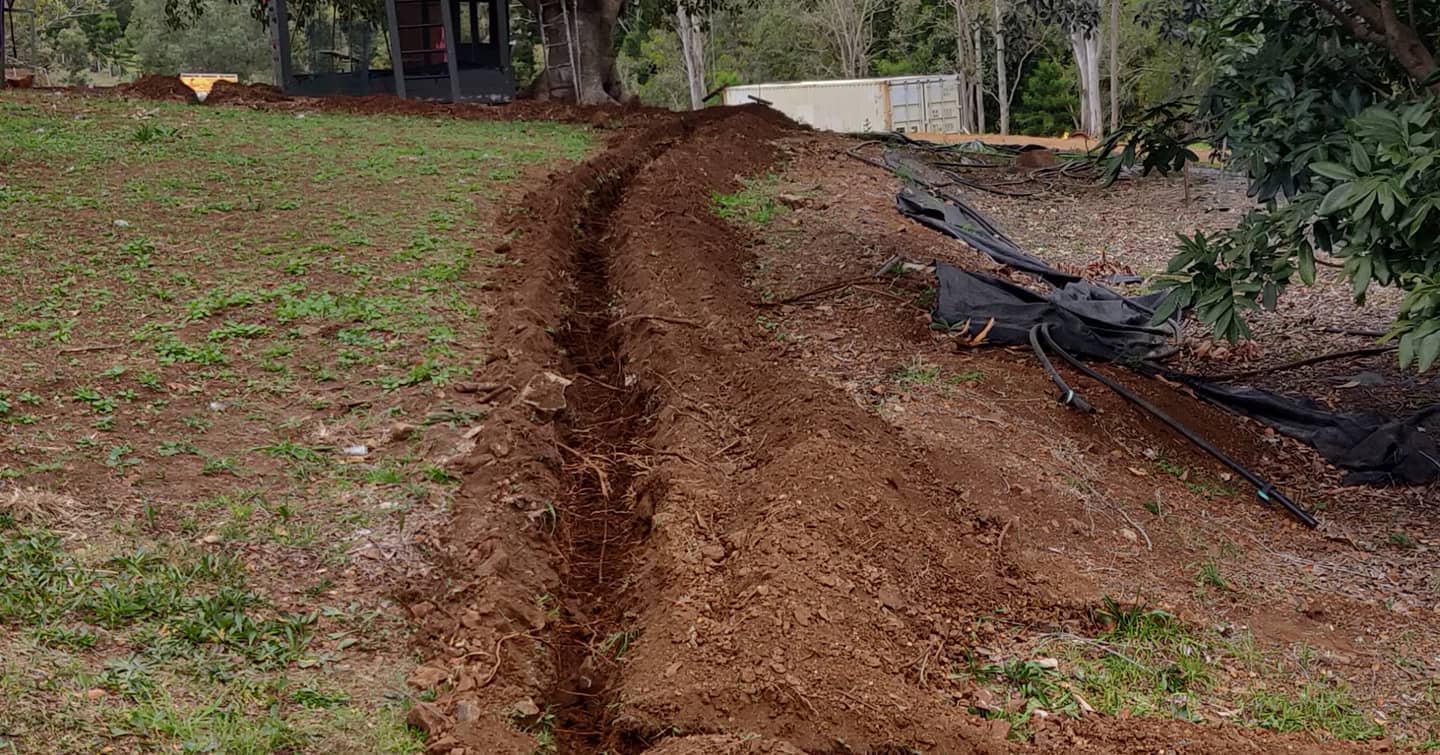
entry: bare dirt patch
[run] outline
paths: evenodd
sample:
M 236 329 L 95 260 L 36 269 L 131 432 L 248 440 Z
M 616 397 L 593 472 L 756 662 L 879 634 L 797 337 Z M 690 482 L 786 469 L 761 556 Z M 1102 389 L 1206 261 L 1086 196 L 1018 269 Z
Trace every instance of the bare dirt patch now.
M 466 405 L 485 414 L 457 429 L 455 463 L 464 480 L 429 564 L 404 590 L 423 660 L 408 679 L 423 695 L 407 716 L 435 752 L 1156 752 L 1381 751 L 1392 734 L 1419 745 L 1434 735 L 1433 547 L 1425 534 L 1392 544 L 1363 526 L 1366 491 L 1335 490 L 1314 454 L 1158 385 L 1136 385 L 1309 504 L 1323 503 L 1340 530 L 1312 534 L 1258 503 L 1235 479 L 1126 404 L 1080 381 L 1102 412 L 1084 419 L 1053 403 L 1050 385 L 1025 353 L 963 348 L 926 330 L 927 283 L 918 276 L 889 285 L 850 285 L 786 306 L 787 296 L 868 275 L 895 254 L 986 267 L 968 250 L 904 220 L 894 211 L 895 178 L 846 157 L 849 141 L 802 132 L 757 108 L 625 120 L 606 151 L 545 181 L 507 218 L 508 232 L 479 247 L 511 262 L 488 272 L 489 349 L 476 367 Z M 1048 223 L 1023 214 L 1034 233 L 1066 241 L 1061 261 L 1083 267 L 1096 260 L 1070 229 L 1082 229 L 1138 271 L 1174 229 L 1178 186 L 1159 182 L 1146 194 L 1055 198 Z M 1130 221 L 1148 230 L 1142 244 L 1099 240 Z M 1410 507 L 1407 531 L 1432 532 L 1430 508 Z M 382 100 L 333 107 L 401 108 Z
M 1239 728 L 1293 712 L 1290 677 L 1253 682 L 1247 661 L 1281 662 L 1285 652 L 1260 621 L 1273 597 L 1203 588 L 1198 579 L 1207 557 L 1231 567 L 1223 537 L 1254 530 L 1275 541 L 1326 544 L 1227 488 L 1212 466 L 1118 403 L 1105 401 L 1099 430 L 1050 405 L 1043 377 L 1006 353 L 960 353 L 928 336 L 911 301 L 924 290 L 854 293 L 814 307 L 765 307 L 764 280 L 793 292 L 843 272 L 870 271 L 900 246 L 934 250 L 942 246 L 892 217 L 889 177 L 858 174 L 832 141 L 800 133 L 753 109 L 694 114 L 625 139 L 537 195 L 535 217 L 511 249 L 526 265 L 498 331 L 510 345 L 485 378 L 507 388 L 479 434 L 445 548 L 449 584 L 415 596 L 433 668 L 446 680 L 427 720 L 434 751 L 522 751 L 535 745 L 563 752 L 889 751 L 1144 751 L 1179 745 L 1210 751 L 1344 751 L 1349 745 Z M 1335 736 L 1376 736 L 1373 708 L 1340 691 L 1296 728 L 1350 727 Z M 1107 663 L 1132 652 L 1145 671 L 1136 680 L 1114 681 L 1115 700 L 1088 699 L 1074 672 L 1120 674 Z M 777 157 L 790 167 L 772 182 L 806 198 L 792 214 L 766 206 L 761 181 Z M 965 380 L 938 385 L 898 376 L 918 356 Z M 749 214 L 757 195 L 766 245 L 748 250 L 748 234 L 723 217 Z M 1372 637 L 1359 618 L 1338 627 L 1290 621 L 1300 632 Z M 1116 720 L 1085 711 L 1098 708 L 1162 717 Z M 1271 447 L 1257 438 L 1238 444 L 1255 454 Z M 1332 690 L 1317 666 L 1315 694 Z M 1144 505 L 1158 489 L 1161 508 L 1152 515 Z

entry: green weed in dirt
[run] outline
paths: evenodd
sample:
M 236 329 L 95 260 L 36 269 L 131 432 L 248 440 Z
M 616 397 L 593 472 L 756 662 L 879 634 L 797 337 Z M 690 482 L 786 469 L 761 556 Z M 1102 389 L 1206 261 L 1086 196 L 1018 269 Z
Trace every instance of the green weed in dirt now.
M 1092 637 L 1064 633 L 1046 636 L 1033 657 L 974 666 L 953 676 L 972 680 L 994 691 L 1005 705 L 976 712 L 1010 721 L 1015 735 L 1024 737 L 1034 711 L 1076 716 L 1089 708 L 1108 715 L 1155 716 L 1195 721 L 1212 720 L 1222 715 L 1240 723 L 1283 732 L 1302 731 L 1323 732 L 1337 739 L 1367 739 L 1384 735 L 1384 729 L 1364 714 L 1343 686 L 1320 678 L 1292 687 L 1293 679 L 1309 676 L 1305 651 L 1287 659 L 1256 647 L 1247 634 L 1227 637 L 1187 624 L 1170 613 L 1140 604 L 1128 604 L 1106 597 L 1095 611 L 1097 631 Z M 1255 678 L 1253 685 L 1235 688 L 1220 681 L 1238 676 Z M 1038 657 L 1041 652 L 1055 653 L 1055 658 Z
M 724 219 L 759 226 L 769 225 L 785 209 L 775 198 L 779 184 L 779 178 L 773 174 L 764 178 L 746 179 L 743 188 L 736 192 L 728 194 L 716 193 L 712 198 L 715 215 Z

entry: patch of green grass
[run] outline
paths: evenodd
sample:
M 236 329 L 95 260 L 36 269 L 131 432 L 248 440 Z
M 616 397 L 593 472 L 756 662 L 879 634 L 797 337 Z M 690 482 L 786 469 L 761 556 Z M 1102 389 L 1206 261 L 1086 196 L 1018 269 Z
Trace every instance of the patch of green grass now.
M 921 357 L 916 357 L 897 368 L 893 375 L 896 382 L 902 385 L 915 386 L 931 386 L 939 383 L 942 375 L 942 368 L 924 361 Z
M 1213 559 L 1207 559 L 1199 564 L 1197 571 L 1196 580 L 1201 587 L 1212 588 L 1222 591 L 1231 591 L 1231 584 L 1224 576 L 1218 563 Z
M 227 321 L 223 326 L 211 330 L 206 336 L 206 340 L 213 343 L 218 343 L 233 339 L 251 339 L 266 335 L 269 331 L 269 327 L 258 324 L 246 324 Z
M 716 193 L 712 195 L 713 210 L 719 218 L 756 226 L 769 225 L 785 208 L 776 201 L 775 196 L 778 190 L 779 178 L 773 174 L 762 179 L 745 179 L 743 188 L 733 193 Z
M 1413 538 L 1407 533 L 1403 531 L 1394 531 L 1389 534 L 1388 541 L 1391 545 L 1398 547 L 1407 549 L 1414 548 L 1416 544 Z
M 1262 690 L 1255 691 L 1245 702 L 1244 712 L 1248 719 L 1259 727 L 1280 732 L 1324 731 L 1339 739 L 1358 740 L 1377 738 L 1384 735 L 1384 728 L 1361 712 L 1344 687 L 1311 683 L 1292 694 Z

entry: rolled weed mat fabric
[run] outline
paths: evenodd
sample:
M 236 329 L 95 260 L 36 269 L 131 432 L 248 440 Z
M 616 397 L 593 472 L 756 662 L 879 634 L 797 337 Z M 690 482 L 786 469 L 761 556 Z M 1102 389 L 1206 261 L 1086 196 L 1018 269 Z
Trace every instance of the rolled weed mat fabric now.
M 1440 479 L 1440 405 L 1428 407 L 1406 417 L 1394 418 L 1371 412 L 1344 413 L 1327 410 L 1308 398 L 1281 395 L 1247 385 L 1231 386 L 1213 383 L 1197 376 L 1165 373 L 1166 377 L 1189 385 L 1200 397 L 1234 412 L 1259 420 L 1281 432 L 1313 446 L 1324 458 L 1347 472 L 1345 481 L 1350 484 L 1425 484 Z
M 1004 345 L 1022 345 L 1028 343 L 1030 329 L 1039 324 L 1049 324 L 1052 337 L 1069 352 L 1105 361 L 1162 359 L 1175 351 L 1176 329 L 1171 325 L 1150 327 L 1153 311 L 1145 302 L 1127 298 L 1102 286 L 1078 279 L 1044 296 L 1011 282 L 981 273 L 973 273 L 943 262 L 935 265 L 940 287 L 932 312 L 933 322 L 946 329 L 954 329 L 968 323 L 974 332 L 989 325 L 986 342 Z

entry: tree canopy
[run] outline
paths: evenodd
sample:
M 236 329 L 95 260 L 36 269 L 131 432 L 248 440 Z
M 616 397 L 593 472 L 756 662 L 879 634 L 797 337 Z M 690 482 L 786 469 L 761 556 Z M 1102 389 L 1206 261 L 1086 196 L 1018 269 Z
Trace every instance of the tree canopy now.
M 1228 164 L 1245 171 L 1259 205 L 1229 232 L 1185 238 L 1164 279 L 1170 290 L 1162 315 L 1190 307 L 1221 336 L 1235 339 L 1248 335 L 1245 312 L 1274 306 L 1288 285 L 1315 281 L 1317 256 L 1333 254 L 1361 303 L 1374 286 L 1397 286 L 1407 292 L 1388 338 L 1398 340 L 1400 362 L 1426 371 L 1440 361 L 1440 120 L 1435 93 L 1440 81 L 1431 51 L 1440 39 L 1440 1 L 1420 0 L 1399 10 L 1391 0 L 1375 5 L 1366 0 L 1231 0 L 1193 27 L 1195 46 L 1215 63 L 1213 80 L 1191 105 L 1188 118 L 1178 120 L 1174 104 L 1137 124 L 1113 143 L 1116 165 L 1140 161 L 1148 168 L 1172 169 L 1195 157 L 1182 147 L 1185 141 L 1203 141 L 1228 150 Z

